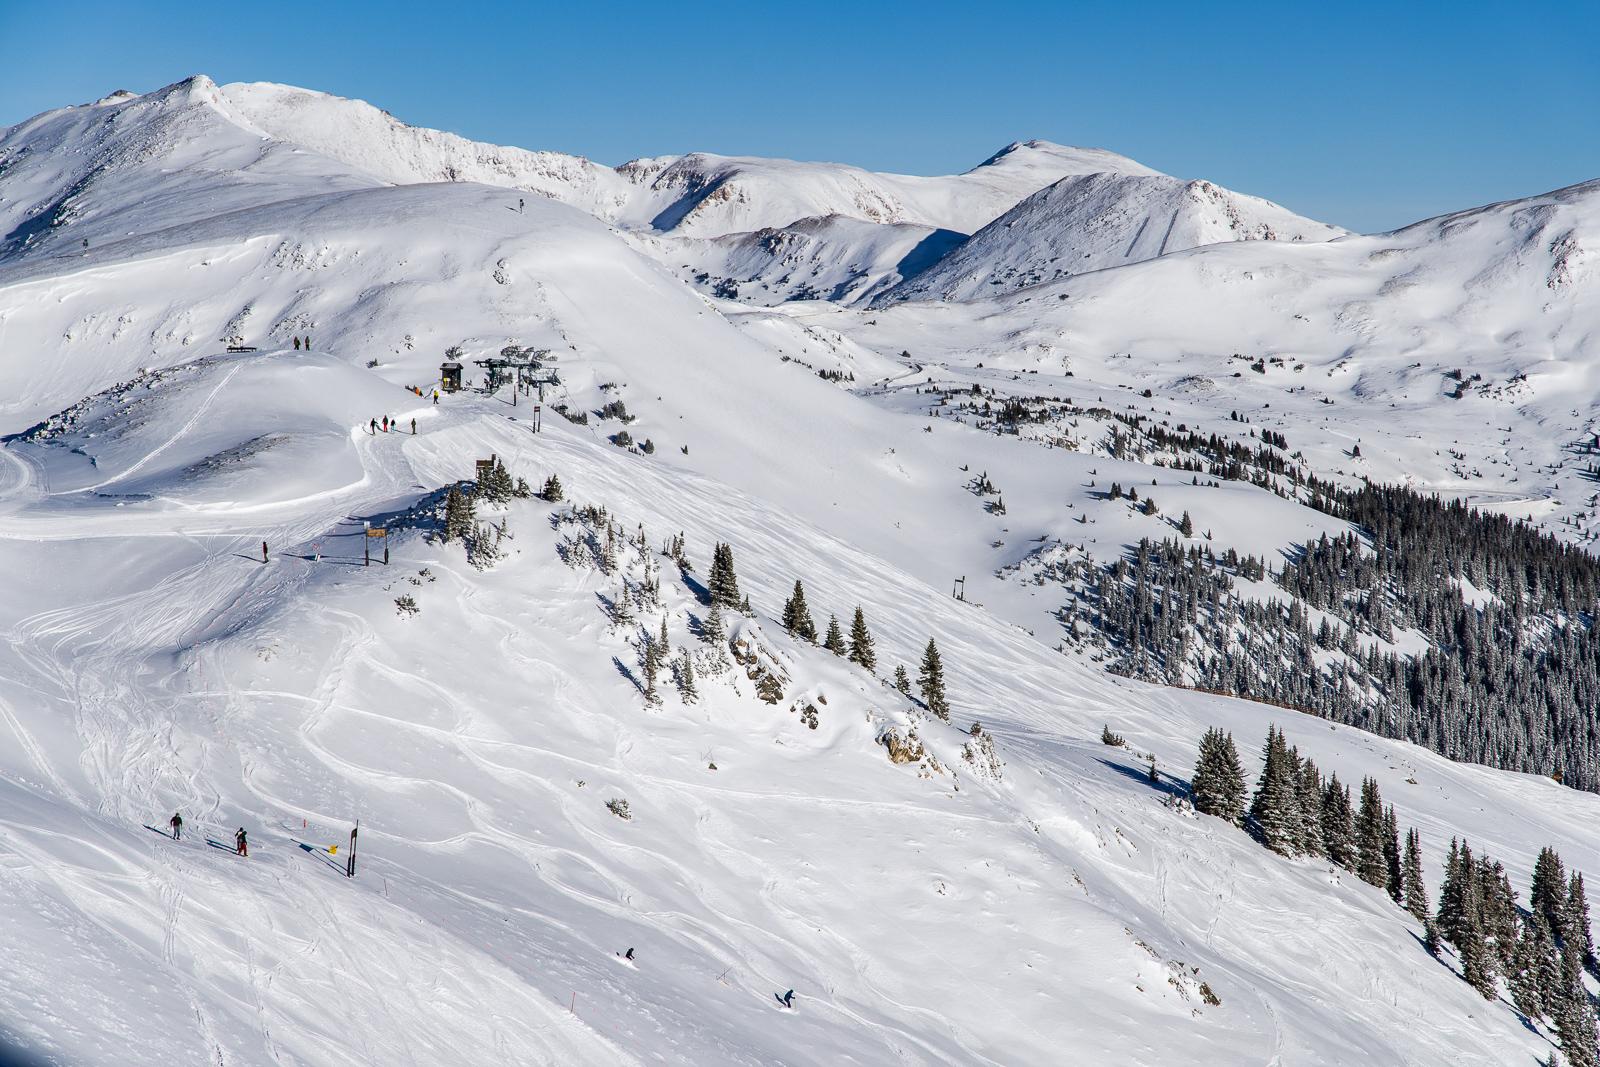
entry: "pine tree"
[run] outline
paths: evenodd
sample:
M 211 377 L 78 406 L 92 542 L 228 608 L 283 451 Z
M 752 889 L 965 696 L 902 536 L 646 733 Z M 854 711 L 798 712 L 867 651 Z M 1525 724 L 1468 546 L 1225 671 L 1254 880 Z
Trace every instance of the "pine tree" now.
M 668 631 L 667 619 L 664 614 L 661 619 L 658 642 L 659 644 L 659 654 L 662 659 L 670 654 L 671 649 Z
M 876 656 L 873 640 L 867 626 L 862 608 L 858 604 L 855 609 L 851 628 L 849 657 L 852 661 L 870 672 L 875 670 Z
M 701 637 L 705 643 L 715 648 L 721 648 L 726 642 L 727 634 L 720 606 L 714 601 L 701 627 Z
M 552 473 L 544 484 L 541 495 L 546 502 L 557 503 L 564 500 L 564 488 L 557 474 Z
M 1193 536 L 1193 524 L 1189 512 L 1184 510 L 1179 526 L 1179 531 L 1181 535 L 1187 538 Z
M 1264 765 L 1250 810 L 1252 828 L 1266 847 L 1282 855 L 1294 855 L 1297 849 L 1299 812 L 1298 791 L 1293 762 L 1282 733 L 1272 723 L 1263 752 Z
M 1468 908 L 1460 933 L 1460 938 L 1456 945 L 1461 961 L 1464 979 L 1471 985 L 1487 1000 L 1493 1000 L 1495 995 L 1494 977 L 1488 950 L 1481 931 L 1475 909 Z
M 1330 860 L 1340 866 L 1353 871 L 1356 863 L 1356 850 L 1352 809 L 1348 787 L 1341 783 L 1334 773 L 1324 790 L 1322 807 L 1324 843 Z
M 782 620 L 783 626 L 790 635 L 816 644 L 817 638 L 816 629 L 806 601 L 802 583 L 797 578 L 792 594 L 784 606 Z
M 1194 804 L 1197 811 L 1237 823 L 1242 819 L 1247 788 L 1244 772 L 1231 734 L 1225 734 L 1219 727 L 1207 729 L 1201 740 L 1198 759 L 1191 783 Z
M 1386 824 L 1377 782 L 1368 776 L 1362 781 L 1360 806 L 1355 823 L 1357 853 L 1356 873 L 1364 882 L 1383 889 L 1388 879 L 1388 865 L 1385 853 Z
M 686 704 L 696 702 L 699 696 L 697 688 L 692 659 L 687 649 L 682 649 L 679 656 L 678 669 L 676 673 L 681 697 Z
M 471 536 L 475 520 L 475 511 L 471 497 L 461 492 L 457 486 L 451 486 L 447 495 L 444 523 L 444 541 L 465 540 Z
M 1533 929 L 1533 964 L 1536 976 L 1535 984 L 1539 992 L 1543 1015 L 1553 1018 L 1560 1005 L 1563 991 L 1561 959 L 1555 944 L 1554 934 L 1542 915 L 1535 911 L 1525 925 L 1531 925 Z
M 1392 805 L 1385 809 L 1384 852 L 1386 867 L 1386 878 L 1385 887 L 1396 904 L 1404 904 L 1403 875 L 1397 817 Z
M 1515 949 L 1511 966 L 1507 975 L 1514 1007 L 1530 1019 L 1537 1019 L 1543 1012 L 1543 1000 L 1539 986 L 1538 948 L 1533 922 L 1523 923 Z
M 731 609 L 738 609 L 741 601 L 731 546 L 725 543 L 718 543 L 714 549 L 713 558 L 707 584 L 711 602 L 716 605 Z
M 1569 950 L 1563 954 L 1560 984 L 1553 1019 L 1561 1049 L 1572 1067 L 1595 1067 L 1600 1059 L 1600 1037 L 1597 1033 L 1595 1012 L 1581 978 L 1582 966 L 1579 951 Z
M 934 641 L 931 637 L 922 656 L 918 682 L 924 703 L 936 715 L 943 720 L 948 721 L 950 717 L 950 709 L 947 701 L 943 676 L 942 661 Z
M 1568 887 L 1566 903 L 1563 914 L 1563 938 L 1565 943 L 1574 945 L 1582 966 L 1591 972 L 1597 968 L 1589 912 L 1582 873 L 1574 871 Z
M 1469 908 L 1473 867 L 1470 848 L 1453 837 L 1441 889 L 1436 921 L 1441 936 L 1452 944 L 1459 944 Z
M 617 548 L 617 541 L 615 529 L 607 519 L 606 534 L 601 559 L 602 570 L 609 574 L 615 573 L 618 567 Z
M 1407 910 L 1419 921 L 1425 922 L 1429 918 L 1430 911 L 1423 871 L 1420 833 L 1413 827 L 1407 832 L 1402 873 L 1404 904 Z
M 1564 917 L 1566 909 L 1568 883 L 1563 863 L 1554 849 L 1547 846 L 1540 851 L 1535 864 L 1532 879 L 1529 903 L 1530 909 L 1544 917 L 1552 932 L 1559 935 L 1565 924 Z
M 646 683 L 644 695 L 648 704 L 654 705 L 660 703 L 660 697 L 657 687 L 657 677 L 660 666 L 660 651 L 655 641 L 646 632 L 642 637 L 642 660 Z
M 823 643 L 823 647 L 837 656 L 844 656 L 847 651 L 843 634 L 836 616 L 830 614 L 829 623 Z
M 910 697 L 911 692 L 911 681 L 908 672 L 903 664 L 896 665 L 894 680 L 895 687 L 902 695 Z
M 1314 762 L 1309 757 L 1299 762 L 1297 777 L 1297 800 L 1299 815 L 1298 849 L 1303 855 L 1325 857 L 1327 853 L 1325 841 L 1322 833 L 1322 779 Z

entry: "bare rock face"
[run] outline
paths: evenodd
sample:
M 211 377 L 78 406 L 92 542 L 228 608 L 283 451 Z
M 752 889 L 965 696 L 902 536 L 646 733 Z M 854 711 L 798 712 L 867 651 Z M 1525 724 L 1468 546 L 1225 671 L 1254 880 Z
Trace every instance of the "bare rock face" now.
M 926 755 L 924 747 L 914 729 L 903 735 L 897 727 L 890 727 L 877 737 L 878 743 L 886 748 L 891 762 L 898 765 L 919 762 Z

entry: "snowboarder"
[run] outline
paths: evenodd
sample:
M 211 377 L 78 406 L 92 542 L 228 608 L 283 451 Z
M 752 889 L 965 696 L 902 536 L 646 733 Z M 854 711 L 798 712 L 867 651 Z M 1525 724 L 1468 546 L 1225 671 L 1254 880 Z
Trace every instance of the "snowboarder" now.
M 263 540 L 262 547 L 262 559 L 264 564 L 268 563 L 268 543 Z
M 168 822 L 172 832 L 172 838 L 175 840 L 181 840 L 181 833 L 183 822 L 181 814 L 175 813 Z
M 634 951 L 633 947 L 629 947 L 624 954 L 623 958 L 629 961 L 633 961 L 634 957 Z
M 236 854 L 248 858 L 248 848 L 247 835 L 244 828 L 240 827 L 236 832 Z
M 794 990 L 790 989 L 783 997 L 778 998 L 786 1009 L 792 1009 L 792 1003 L 794 995 Z
M 411 426 L 411 432 L 414 437 L 417 431 L 416 428 L 416 420 L 414 417 L 410 420 Z

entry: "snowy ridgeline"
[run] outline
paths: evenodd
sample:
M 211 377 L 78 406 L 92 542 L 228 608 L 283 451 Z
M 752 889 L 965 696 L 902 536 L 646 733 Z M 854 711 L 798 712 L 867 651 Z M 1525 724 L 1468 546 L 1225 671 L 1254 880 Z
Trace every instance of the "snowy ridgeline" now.
M 0 552 L 11 580 L 0 614 L 0 931 L 0 1034 L 68 1063 L 1535 1063 L 1561 1043 L 1587 1063 L 1586 934 L 1571 875 L 1600 871 L 1600 798 L 1546 778 L 1590 784 L 1590 557 L 1558 547 L 1587 541 L 1592 496 L 1580 301 L 1593 208 L 1583 187 L 1366 239 L 1242 241 L 1058 279 L 1045 253 L 1144 249 L 1144 218 L 1104 201 L 1078 221 L 1114 220 L 1098 246 L 1042 217 L 946 248 L 1019 205 L 1073 222 L 1072 175 L 1112 173 L 1146 205 L 1203 193 L 1242 237 L 1265 237 L 1229 193 L 1175 187 L 1118 156 L 1028 142 L 952 180 L 885 176 L 830 166 L 689 156 L 609 168 L 414 130 L 373 109 L 297 90 L 194 81 L 52 114 L 0 134 L 0 322 L 20 358 L 0 364 Z M 484 360 L 510 345 L 553 353 L 549 395 L 481 390 Z M 947 255 L 966 255 L 973 299 L 867 303 Z M 1528 527 L 1469 518 L 1413 495 L 1351 494 L 1365 476 L 1463 495 Z M 1249 692 L 1369 727 L 1109 674 Z M 431 402 L 446 351 L 460 353 L 470 388 Z M 1527 772 L 1469 766 L 1381 733 Z M 1217 754 L 1228 733 L 1248 749 L 1237 772 Z M 346 878 L 350 829 L 360 819 L 360 869 Z M 1251 792 L 1250 834 L 1229 821 Z

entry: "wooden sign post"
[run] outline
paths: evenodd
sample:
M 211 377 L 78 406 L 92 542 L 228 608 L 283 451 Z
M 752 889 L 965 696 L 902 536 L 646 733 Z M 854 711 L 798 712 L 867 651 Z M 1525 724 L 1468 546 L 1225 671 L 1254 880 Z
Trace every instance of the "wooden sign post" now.
M 371 561 L 371 540 L 375 538 L 381 538 L 383 542 L 383 564 L 389 565 L 389 551 L 386 528 L 369 528 L 365 531 L 364 552 L 364 566 L 369 566 Z

